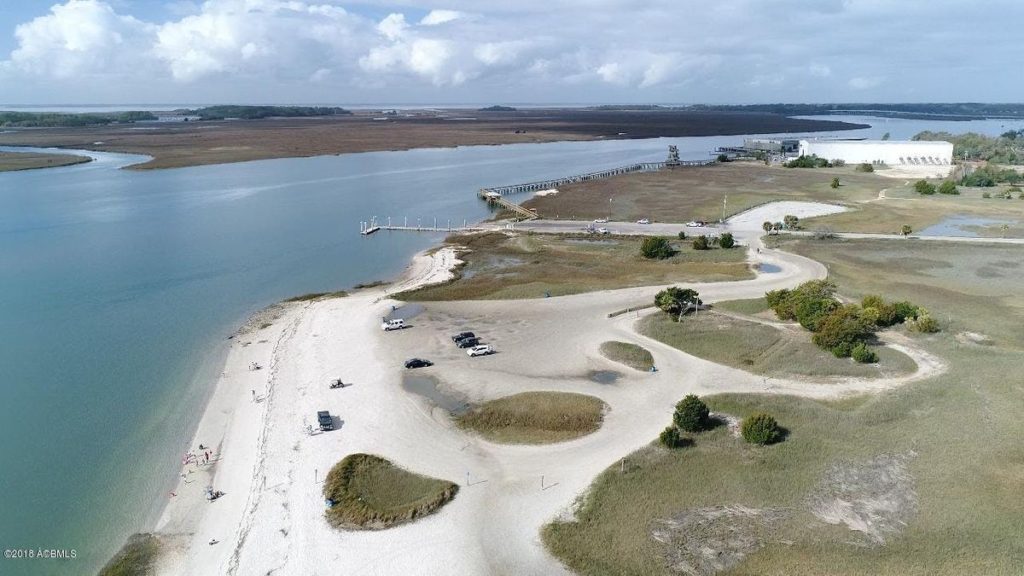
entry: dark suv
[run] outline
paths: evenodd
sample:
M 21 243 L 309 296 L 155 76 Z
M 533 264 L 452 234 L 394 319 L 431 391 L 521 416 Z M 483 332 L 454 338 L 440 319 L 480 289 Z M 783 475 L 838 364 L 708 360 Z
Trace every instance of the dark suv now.
M 319 422 L 319 426 L 322 431 L 332 430 L 334 429 L 333 422 L 333 418 L 328 411 L 318 411 L 317 416 Z
M 410 369 L 424 367 L 432 366 L 434 364 L 428 360 L 416 358 L 405 361 L 405 368 Z
M 465 331 L 467 332 L 462 332 L 451 337 L 453 342 L 457 343 L 461 340 L 468 338 L 472 338 L 476 336 L 473 332 Z
M 457 341 L 457 347 L 461 349 L 468 348 L 478 345 L 480 342 L 478 338 L 474 337 L 467 337 L 469 338 L 464 338 Z

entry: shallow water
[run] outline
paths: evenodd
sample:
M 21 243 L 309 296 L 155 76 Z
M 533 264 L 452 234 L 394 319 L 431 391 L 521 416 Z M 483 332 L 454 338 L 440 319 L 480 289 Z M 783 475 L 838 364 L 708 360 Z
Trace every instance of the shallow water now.
M 782 271 L 781 267 L 773 264 L 762 263 L 758 265 L 758 271 L 762 273 L 778 273 Z
M 1014 225 L 1019 223 L 1014 220 L 997 219 L 964 215 L 954 215 L 946 218 L 942 221 L 919 232 L 917 236 L 944 236 L 967 237 L 978 237 L 977 228 L 987 227 L 1004 224 Z
M 588 373 L 587 378 L 593 382 L 600 384 L 609 385 L 616 384 L 623 374 L 619 372 L 610 370 L 595 370 Z
M 430 403 L 447 411 L 454 416 L 459 416 L 468 412 L 471 406 L 464 398 L 458 395 L 447 393 L 439 388 L 439 381 L 432 376 L 414 372 L 408 372 L 403 375 L 402 385 L 403 389 L 427 399 Z

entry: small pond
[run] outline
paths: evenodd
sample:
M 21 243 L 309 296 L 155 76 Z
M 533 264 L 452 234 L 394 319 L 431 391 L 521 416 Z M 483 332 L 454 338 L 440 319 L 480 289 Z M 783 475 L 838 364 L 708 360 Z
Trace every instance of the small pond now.
M 590 381 L 607 385 L 615 384 L 623 376 L 620 372 L 609 370 L 595 370 L 589 372 L 587 376 Z
M 460 395 L 449 393 L 442 390 L 437 379 L 429 375 L 410 373 L 405 373 L 403 377 L 402 386 L 405 390 L 427 399 L 430 403 L 447 411 L 455 417 L 464 414 L 472 407 Z
M 1016 225 L 1017 221 L 1012 220 L 988 218 L 960 214 L 950 216 L 940 222 L 917 233 L 918 236 L 944 236 L 967 237 L 979 237 L 977 228 L 989 227 L 1003 224 Z

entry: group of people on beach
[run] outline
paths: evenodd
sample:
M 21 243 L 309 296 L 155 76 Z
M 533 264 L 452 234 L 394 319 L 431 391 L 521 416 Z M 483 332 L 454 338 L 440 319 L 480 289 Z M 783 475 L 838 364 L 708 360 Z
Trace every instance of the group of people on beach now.
M 208 464 L 211 456 L 214 455 L 212 451 L 200 444 L 199 448 L 202 452 L 198 454 L 191 451 L 187 452 L 183 457 L 183 466 L 188 464 L 203 465 Z

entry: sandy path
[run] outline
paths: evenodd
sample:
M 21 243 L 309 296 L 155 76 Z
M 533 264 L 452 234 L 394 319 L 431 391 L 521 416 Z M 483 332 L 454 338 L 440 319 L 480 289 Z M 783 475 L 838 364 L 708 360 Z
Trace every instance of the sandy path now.
M 276 324 L 259 333 L 263 343 L 234 347 L 196 440 L 219 438 L 213 484 L 228 494 L 213 504 L 205 503 L 195 482 L 172 500 L 159 529 L 174 544 L 159 566 L 161 574 L 543 574 L 567 573 L 540 543 L 540 527 L 565 511 L 601 471 L 651 441 L 669 421 L 673 404 L 686 393 L 780 392 L 827 398 L 900 384 L 883 379 L 824 384 L 768 379 L 701 360 L 634 333 L 635 313 L 608 318 L 608 313 L 651 300 L 659 286 L 523 301 L 475 301 L 430 304 L 404 331 L 383 333 L 377 320 L 395 304 L 382 289 L 362 291 L 347 297 L 292 307 Z M 600 397 L 611 407 L 600 431 L 575 441 L 546 446 L 498 446 L 455 429 L 444 412 L 401 388 L 401 360 L 413 356 L 432 358 L 438 364 L 421 372 L 441 378 L 444 387 L 478 401 L 527 390 L 575 390 Z M 334 463 L 354 451 L 376 453 L 414 471 L 458 482 L 463 487 L 456 499 L 433 516 L 382 532 L 340 532 L 327 527 L 319 482 Z M 706 301 L 759 297 L 767 290 L 791 286 L 827 274 L 823 265 L 799 256 L 763 248 L 757 236 L 763 214 L 754 214 L 758 230 L 737 231 L 748 243 L 751 259 L 780 269 L 747 281 L 693 284 Z M 660 371 L 652 374 L 627 370 L 600 357 L 599 344 L 612 339 L 639 343 L 650 350 Z M 415 260 L 404 279 L 387 289 L 392 292 L 448 278 L 447 267 L 455 263 L 456 252 L 446 249 Z M 500 353 L 473 360 L 452 346 L 447 335 L 462 328 L 476 329 Z M 338 430 L 309 436 L 303 428 L 324 408 L 336 416 Z M 584 376 L 591 369 L 618 369 L 624 376 L 614 385 L 597 384 Z M 338 376 L 353 386 L 330 391 L 326 383 Z M 254 403 L 244 394 L 259 385 L 266 400 Z M 268 369 L 250 373 L 245 367 L 255 360 Z

